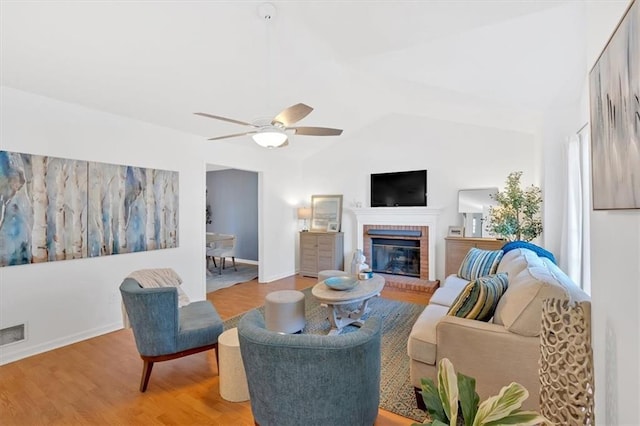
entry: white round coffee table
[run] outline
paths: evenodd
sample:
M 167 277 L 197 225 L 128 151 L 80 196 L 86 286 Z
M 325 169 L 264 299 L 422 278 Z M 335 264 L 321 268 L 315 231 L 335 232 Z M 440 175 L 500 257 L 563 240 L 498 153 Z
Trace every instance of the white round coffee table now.
M 328 311 L 328 318 L 331 324 L 330 335 L 335 334 L 339 334 L 344 327 L 351 324 L 358 326 L 362 326 L 364 322 L 361 318 L 364 314 L 368 312 L 368 301 L 372 298 L 379 295 L 385 284 L 384 278 L 380 275 L 374 274 L 372 278 L 368 280 L 360 280 L 355 288 L 343 291 L 331 289 L 322 281 L 315 285 L 312 290 L 313 296 L 317 298 L 321 304 L 327 307 Z M 344 305 L 359 303 L 356 309 L 350 309 Z

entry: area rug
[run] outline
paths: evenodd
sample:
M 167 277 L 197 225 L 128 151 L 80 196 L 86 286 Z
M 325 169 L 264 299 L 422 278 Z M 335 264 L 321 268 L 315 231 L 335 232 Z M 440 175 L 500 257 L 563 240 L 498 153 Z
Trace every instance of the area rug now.
M 382 336 L 380 408 L 389 411 L 416 421 L 423 421 L 427 413 L 416 408 L 415 398 L 409 375 L 409 360 L 406 349 L 407 340 L 413 324 L 426 305 L 394 301 L 377 297 L 369 301 L 370 312 L 364 317 L 373 316 L 382 318 L 383 322 Z M 326 315 L 326 308 L 321 307 L 315 298 L 310 293 L 310 289 L 305 289 L 305 315 L 307 324 L 303 332 L 311 334 L 327 334 L 330 329 L 330 325 Z M 225 320 L 225 330 L 235 327 L 243 314 Z M 346 326 L 342 333 L 348 333 L 358 329 L 354 326 Z M 264 306 L 257 309 L 264 314 Z
M 226 268 L 222 270 L 222 274 L 219 274 L 217 268 L 213 268 L 213 264 L 208 271 L 206 283 L 207 293 L 208 293 L 240 283 L 250 281 L 258 277 L 258 265 L 240 263 L 236 263 L 237 271 L 235 271 L 232 265 L 228 261 Z

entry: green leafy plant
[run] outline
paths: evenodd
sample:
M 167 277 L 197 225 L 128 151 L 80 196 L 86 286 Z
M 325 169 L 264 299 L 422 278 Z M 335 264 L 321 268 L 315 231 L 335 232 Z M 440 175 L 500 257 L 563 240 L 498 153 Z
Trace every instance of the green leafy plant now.
M 544 423 L 550 423 L 546 418 L 536 412 L 519 410 L 523 402 L 529 397 L 528 391 L 520 384 L 513 382 L 509 385 L 502 388 L 498 395 L 489 398 L 481 403 L 475 389 L 476 383 L 475 379 L 455 372 L 453 365 L 446 357 L 440 361 L 438 368 L 438 386 L 430 379 L 421 379 L 422 396 L 429 415 L 423 424 L 435 426 L 468 426 L 533 425 Z M 414 422 L 413 426 L 420 425 Z
M 206 206 L 205 215 L 206 213 L 206 224 L 211 224 L 212 222 L 212 216 L 211 207 L 209 203 L 207 203 Z M 208 199 L 208 189 L 207 187 L 205 194 L 207 201 Z
M 542 233 L 542 221 L 540 215 L 542 199 L 541 189 L 533 185 L 523 189 L 520 184 L 520 180 L 523 173 L 520 171 L 509 173 L 506 182 L 506 187 L 504 191 L 499 192 L 493 197 L 499 205 L 490 207 L 487 228 L 491 232 L 510 241 L 518 240 L 531 241 Z
M 209 206 L 207 203 L 206 208 L 206 224 L 210 224 L 212 223 L 211 210 L 210 204 Z

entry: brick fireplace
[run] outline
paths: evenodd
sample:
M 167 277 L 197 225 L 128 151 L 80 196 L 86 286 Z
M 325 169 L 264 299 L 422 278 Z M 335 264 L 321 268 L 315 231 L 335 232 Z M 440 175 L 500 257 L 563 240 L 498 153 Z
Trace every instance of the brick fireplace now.
M 393 247 L 397 243 L 404 258 L 407 252 L 417 258 L 411 260 L 411 267 L 388 268 L 384 271 L 384 266 L 378 266 L 380 274 L 384 276 L 387 286 L 420 291 L 431 293 L 437 288 L 439 283 L 435 278 L 435 234 L 437 227 L 437 220 L 440 210 L 431 208 L 367 208 L 354 210 L 357 221 L 357 234 L 358 248 L 362 249 L 370 267 L 373 259 L 372 247 L 374 239 L 383 239 L 385 245 Z M 412 247 L 404 251 L 401 246 Z

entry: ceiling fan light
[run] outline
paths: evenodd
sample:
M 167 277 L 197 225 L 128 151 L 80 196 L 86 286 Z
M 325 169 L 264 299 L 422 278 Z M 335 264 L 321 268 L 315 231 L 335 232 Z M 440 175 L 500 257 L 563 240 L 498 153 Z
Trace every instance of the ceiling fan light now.
M 276 129 L 267 129 L 256 133 L 252 136 L 253 140 L 259 145 L 266 148 L 273 148 L 278 147 L 284 144 L 287 140 L 287 135 L 283 132 Z

